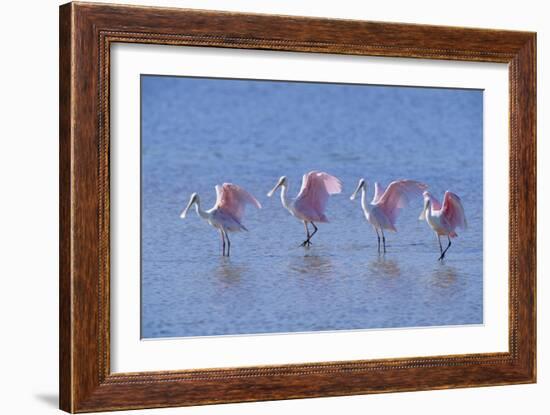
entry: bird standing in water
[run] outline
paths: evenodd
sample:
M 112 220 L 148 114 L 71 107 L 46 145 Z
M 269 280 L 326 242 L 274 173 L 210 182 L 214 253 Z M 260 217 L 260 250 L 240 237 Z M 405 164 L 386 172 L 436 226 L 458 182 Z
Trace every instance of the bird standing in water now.
M 383 252 L 386 253 L 386 244 L 384 230 L 396 232 L 395 223 L 400 209 L 406 207 L 411 198 L 415 196 L 419 196 L 427 189 L 427 185 L 416 181 L 407 179 L 394 181 L 385 189 L 376 182 L 374 196 L 370 204 L 366 201 L 367 182 L 361 178 L 356 189 L 349 199 L 353 201 L 361 190 L 361 206 L 366 219 L 373 227 L 377 233 L 378 241 L 378 251 L 380 254 L 380 232 L 382 236 L 383 248 Z
M 195 205 L 197 214 L 215 228 L 218 229 L 222 240 L 222 255 L 226 256 L 226 240 L 227 242 L 227 257 L 230 253 L 231 243 L 229 239 L 228 233 L 248 230 L 242 223 L 246 205 L 249 204 L 261 209 L 260 203 L 249 193 L 237 185 L 229 183 L 225 183 L 221 186 L 216 184 L 215 188 L 217 197 L 215 205 L 211 209 L 204 211 L 201 207 L 199 195 L 197 193 L 193 193 L 190 198 L 188 204 L 179 217 L 185 218 L 190 208 Z
M 451 238 L 457 237 L 456 228 L 466 229 L 467 223 L 461 199 L 455 194 L 449 191 L 444 192 L 443 205 L 430 193 L 426 191 L 423 193 L 424 201 L 424 208 L 418 220 L 425 220 L 437 235 L 440 249 L 440 261 L 444 259 L 446 253 L 451 246 Z M 443 250 L 440 238 L 442 236 L 447 236 L 448 240 L 448 246 Z
M 288 180 L 286 176 L 281 176 L 274 188 L 267 194 L 268 198 L 272 196 L 278 188 L 281 188 L 281 200 L 283 207 L 287 209 L 292 215 L 304 223 L 306 234 L 306 240 L 300 245 L 306 247 L 311 246 L 311 238 L 317 233 L 318 229 L 315 223 L 324 223 L 329 221 L 325 214 L 326 206 L 330 195 L 341 193 L 342 187 L 341 181 L 337 178 L 325 172 L 311 171 L 303 176 L 301 189 L 297 196 L 294 200 L 290 200 L 287 195 L 288 187 Z M 311 234 L 308 225 L 309 223 L 314 228 Z

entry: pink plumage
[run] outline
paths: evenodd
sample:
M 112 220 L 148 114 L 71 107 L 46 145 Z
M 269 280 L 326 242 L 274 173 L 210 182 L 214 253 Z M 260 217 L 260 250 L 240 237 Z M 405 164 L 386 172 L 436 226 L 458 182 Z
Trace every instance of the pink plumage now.
M 449 191 L 445 192 L 442 206 L 439 202 L 432 194 L 426 191 L 423 195 L 424 197 L 424 208 L 419 219 L 426 220 L 428 224 L 437 235 L 441 254 L 438 260 L 443 260 L 447 252 L 451 246 L 451 238 L 457 237 L 456 228 L 466 229 L 467 224 L 463 206 L 460 198 L 455 194 Z M 440 238 L 442 236 L 447 236 L 448 240 L 448 246 L 443 250 Z
M 426 190 L 427 186 L 424 184 L 414 180 L 409 180 L 401 180 L 393 181 L 379 198 L 378 201 L 373 200 L 373 204 L 377 206 L 382 211 L 389 221 L 393 228 L 395 226 L 396 220 L 400 209 L 406 207 L 411 199 L 416 196 L 420 196 L 422 192 Z
M 386 250 L 385 236 L 384 231 L 388 230 L 393 232 L 397 232 L 395 225 L 399 211 L 403 208 L 407 206 L 411 199 L 416 196 L 420 196 L 428 187 L 424 184 L 414 180 L 404 179 L 391 182 L 387 188 L 385 188 L 376 182 L 374 186 L 375 190 L 373 200 L 368 204 L 366 198 L 367 184 L 365 180 L 361 178 L 356 189 L 349 199 L 355 199 L 359 191 L 361 191 L 361 206 L 367 221 L 372 225 L 376 232 L 378 241 L 378 252 L 380 252 L 380 234 L 381 232 L 384 254 Z
M 214 207 L 223 212 L 230 215 L 239 222 L 241 222 L 247 204 L 251 204 L 257 208 L 261 208 L 261 204 L 248 192 L 237 185 L 229 183 L 224 183 L 222 186 L 218 185 L 215 186 L 217 196 L 216 203 Z
M 429 199 L 434 210 L 440 210 L 441 208 L 441 204 L 438 199 L 434 197 L 431 193 L 427 192 L 425 192 L 425 197 L 426 195 Z
M 303 176 L 302 185 L 299 193 L 294 202 L 294 208 L 296 213 L 300 215 L 302 219 L 314 222 L 329 222 L 325 214 L 326 206 L 330 195 L 342 192 L 342 184 L 339 179 L 325 172 L 311 171 Z
M 377 182 L 375 182 L 374 185 L 375 193 L 374 191 L 374 196 L 371 203 L 374 204 L 378 202 L 385 191 L 385 188 Z
M 441 212 L 442 218 L 445 222 L 445 224 L 453 235 L 451 235 L 452 237 L 457 236 L 454 230 L 458 227 L 464 229 L 468 226 L 467 225 L 464 210 L 460 198 L 455 194 L 451 192 L 446 191 L 444 195 L 443 204 L 441 208 Z
M 215 205 L 210 209 L 206 211 L 202 209 L 199 194 L 193 193 L 186 207 L 180 215 L 181 218 L 185 218 L 192 206 L 195 206 L 198 216 L 202 218 L 219 231 L 222 242 L 222 255 L 230 256 L 231 244 L 228 233 L 231 232 L 237 232 L 248 229 L 242 223 L 246 205 L 249 204 L 261 209 L 260 203 L 249 193 L 237 185 L 225 182 L 222 186 L 216 184 L 215 188 L 217 197 Z
M 303 222 L 306 235 L 306 240 L 300 245 L 308 248 L 311 244 L 311 238 L 317 233 L 318 229 L 314 222 L 328 222 L 325 211 L 329 197 L 334 194 L 340 193 L 342 189 L 342 184 L 339 179 L 325 172 L 311 171 L 303 176 L 302 185 L 299 193 L 295 200 L 290 200 L 287 195 L 288 185 L 288 180 L 286 176 L 281 176 L 274 188 L 266 194 L 271 198 L 277 189 L 281 188 L 281 201 L 284 208 L 288 210 L 291 215 Z M 310 232 L 309 225 L 313 226 L 313 232 Z
M 429 209 L 425 207 L 420 219 L 424 219 L 424 214 L 428 223 L 437 235 L 442 236 L 448 236 L 453 238 L 457 236 L 456 229 L 459 228 L 466 229 L 467 223 L 462 202 L 458 195 L 449 191 L 445 191 L 442 205 L 430 192 L 424 192 L 425 201 L 431 204 Z

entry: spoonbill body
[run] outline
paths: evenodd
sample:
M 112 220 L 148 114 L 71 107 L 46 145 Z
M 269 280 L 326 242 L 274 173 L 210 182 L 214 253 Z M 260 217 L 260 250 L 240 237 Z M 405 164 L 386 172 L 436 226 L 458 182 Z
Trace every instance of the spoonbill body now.
M 328 201 L 330 195 L 341 193 L 342 187 L 341 181 L 337 178 L 325 172 L 311 171 L 303 176 L 301 189 L 297 196 L 294 200 L 290 200 L 287 195 L 288 189 L 288 180 L 286 176 L 281 176 L 274 188 L 266 195 L 271 198 L 277 189 L 281 187 L 281 202 L 284 208 L 288 210 L 292 216 L 303 222 L 306 233 L 306 239 L 300 246 L 311 246 L 311 239 L 319 229 L 315 223 L 324 223 L 329 222 L 325 212 Z M 314 230 L 310 233 L 308 225 L 311 224 Z
M 222 186 L 216 184 L 215 188 L 217 197 L 215 205 L 210 209 L 206 211 L 202 209 L 199 195 L 195 193 L 192 194 L 186 207 L 179 217 L 184 218 L 194 204 L 198 216 L 207 221 L 208 223 L 219 231 L 222 241 L 222 255 L 226 256 L 226 240 L 227 242 L 227 256 L 229 256 L 231 244 L 228 234 L 230 232 L 248 231 L 248 230 L 242 223 L 246 205 L 249 204 L 261 209 L 260 204 L 252 195 L 242 188 L 237 185 L 225 182 Z
M 393 181 L 385 188 L 375 181 L 374 185 L 375 191 L 372 201 L 368 203 L 366 198 L 367 186 L 367 182 L 361 178 L 356 189 L 349 199 L 353 201 L 361 190 L 361 206 L 367 221 L 372 225 L 376 232 L 378 240 L 378 251 L 380 254 L 380 233 L 382 236 L 383 248 L 383 252 L 386 253 L 386 246 L 384 230 L 388 230 L 392 232 L 397 232 L 395 225 L 400 209 L 406 207 L 412 197 L 419 196 L 427 189 L 427 185 L 417 181 L 408 179 Z
M 462 203 L 460 198 L 456 194 L 449 191 L 445 192 L 442 205 L 430 192 L 425 191 L 423 194 L 424 200 L 424 208 L 419 218 L 421 220 L 425 220 L 437 235 L 440 249 L 440 255 L 439 260 L 443 260 L 447 251 L 451 246 L 451 239 L 458 236 L 455 230 L 458 228 L 466 229 L 467 223 Z M 447 235 L 448 241 L 447 247 L 443 250 L 440 238 Z

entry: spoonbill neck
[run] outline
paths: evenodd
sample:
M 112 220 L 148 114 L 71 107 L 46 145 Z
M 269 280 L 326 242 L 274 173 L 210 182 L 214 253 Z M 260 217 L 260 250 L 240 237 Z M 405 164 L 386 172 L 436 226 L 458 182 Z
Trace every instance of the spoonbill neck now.
M 361 189 L 361 203 L 362 209 L 366 212 L 370 212 L 371 208 L 370 204 L 367 202 L 366 191 L 364 185 Z
M 286 184 L 282 184 L 281 187 L 280 197 L 282 205 L 287 209 L 290 210 L 292 209 L 291 205 L 292 205 L 291 201 L 288 199 L 288 195 L 287 193 L 288 189 Z
M 439 222 L 439 214 L 440 212 L 435 210 L 432 203 L 431 202 L 425 212 L 425 218 L 428 224 L 433 227 L 436 226 Z
M 202 209 L 200 203 L 200 201 L 196 201 L 195 204 L 195 208 L 198 215 L 202 218 L 206 220 L 207 220 L 210 218 L 210 214 Z

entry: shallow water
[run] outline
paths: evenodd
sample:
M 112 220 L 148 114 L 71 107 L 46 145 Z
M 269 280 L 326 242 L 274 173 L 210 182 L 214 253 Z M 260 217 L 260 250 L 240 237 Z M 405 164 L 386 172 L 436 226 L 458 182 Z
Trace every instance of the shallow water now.
M 204 79 L 146 76 L 142 78 L 142 337 L 146 338 L 378 328 L 476 324 L 483 323 L 482 230 L 482 91 L 470 90 Z M 386 185 L 392 180 L 407 177 L 425 182 L 439 199 L 449 189 L 462 197 L 469 227 L 455 239 L 444 262 L 438 262 L 438 241 L 426 223 L 417 220 L 423 204 L 420 198 L 399 215 L 396 234 L 387 233 L 387 254 L 378 255 L 375 231 L 365 221 L 359 201 L 348 200 L 361 176 L 369 182 L 368 197 L 372 197 L 374 180 Z M 278 195 L 270 199 L 265 196 L 282 174 L 290 179 L 289 195 L 296 196 L 304 173 L 314 169 L 327 171 L 343 180 L 344 192 L 330 199 L 327 211 L 330 223 L 320 224 L 311 249 L 297 247 L 304 239 L 304 227 L 282 207 Z M 199 193 L 205 209 L 215 203 L 215 184 L 235 182 L 253 194 L 263 204 L 263 210 L 248 208 L 243 222 L 250 231 L 231 235 L 232 257 L 222 257 L 219 234 L 193 212 L 184 220 L 178 218 L 193 191 Z

